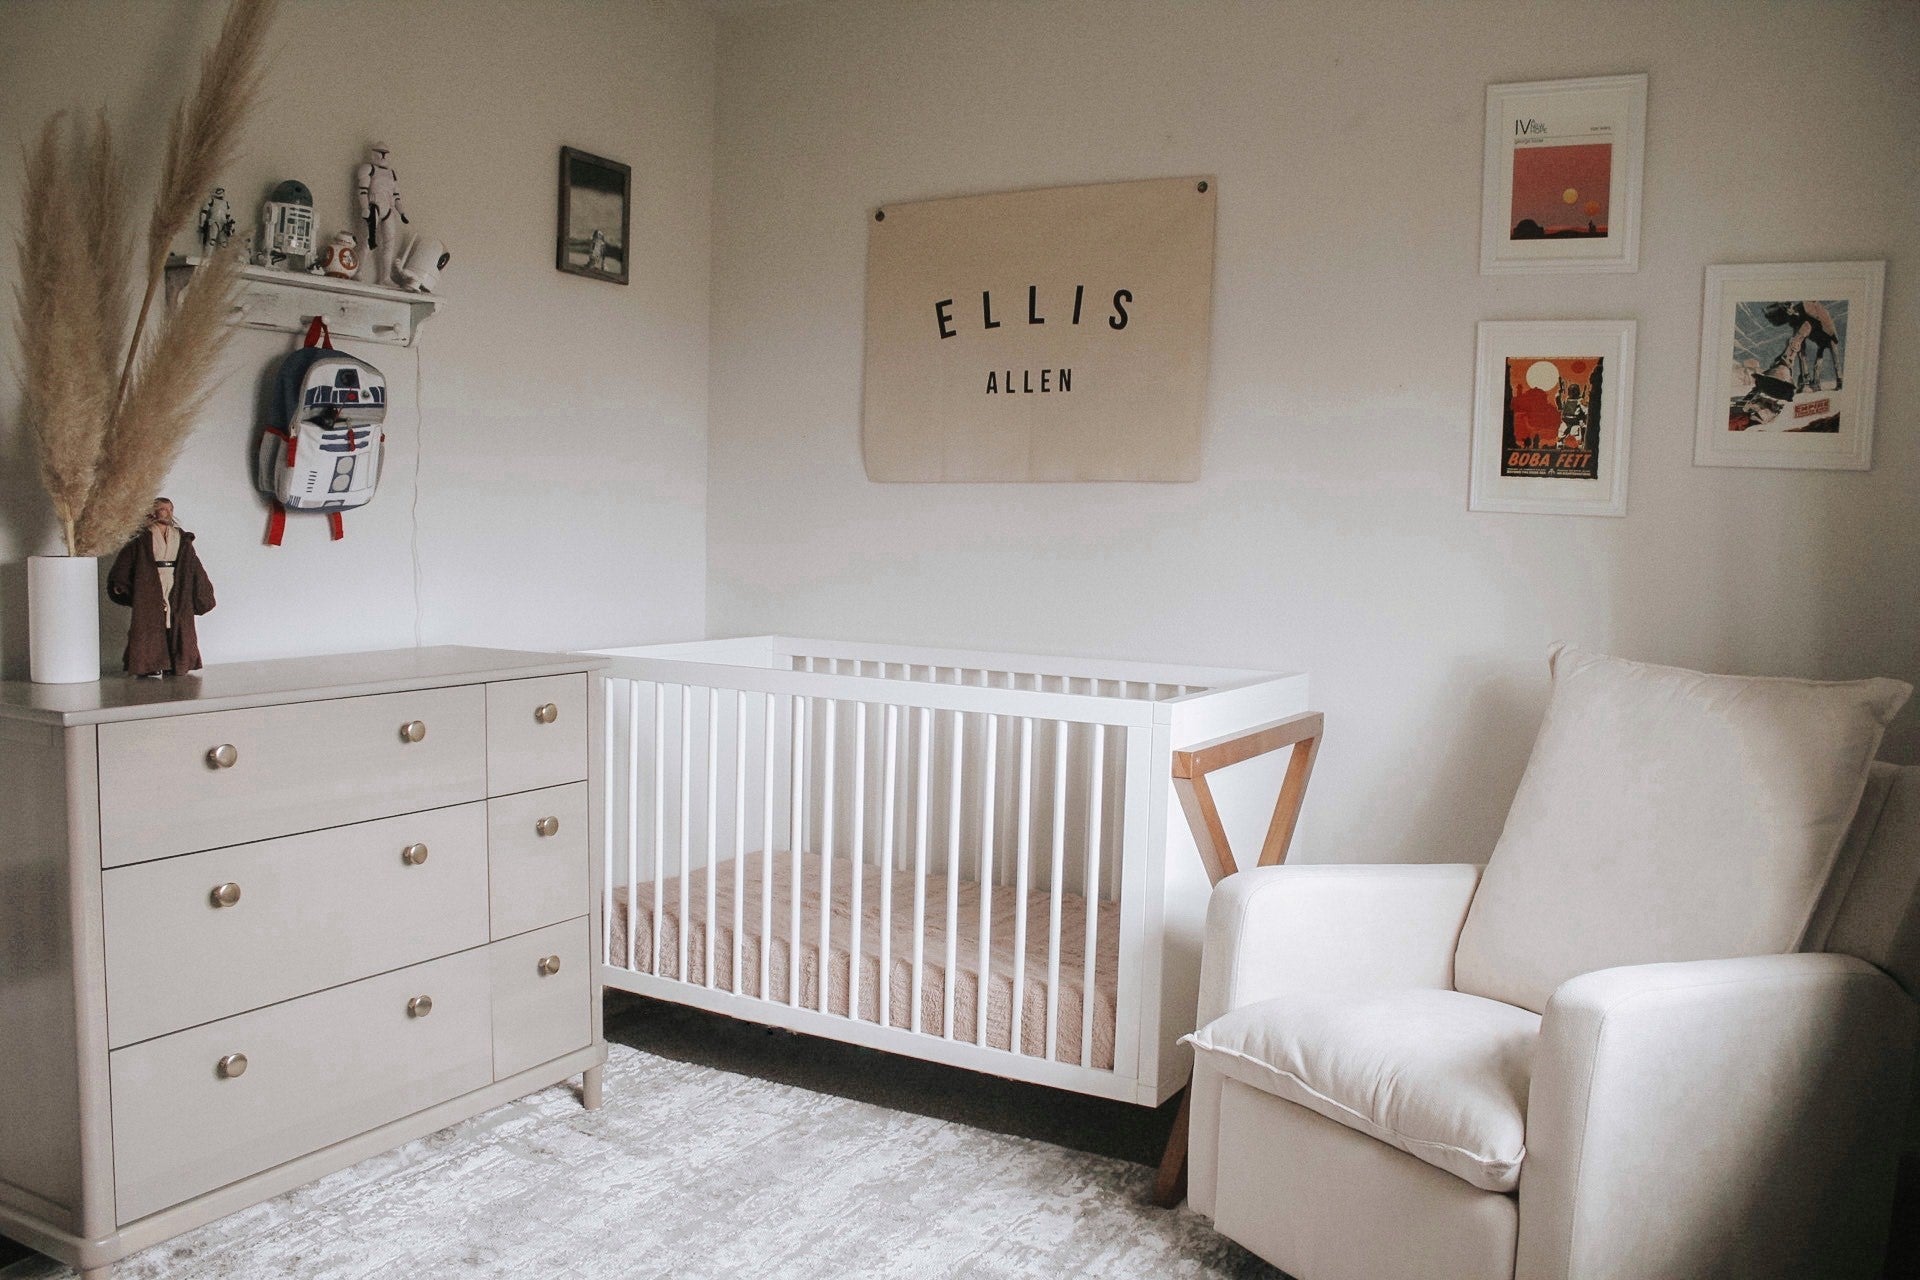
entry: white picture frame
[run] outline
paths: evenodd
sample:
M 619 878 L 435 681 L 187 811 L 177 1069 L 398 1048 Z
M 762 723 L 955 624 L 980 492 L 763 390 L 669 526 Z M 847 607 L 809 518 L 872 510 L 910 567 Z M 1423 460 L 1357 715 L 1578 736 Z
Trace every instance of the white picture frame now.
M 1717 265 L 1706 268 L 1694 461 L 1701 466 L 1870 470 L 1885 269 L 1885 261 L 1854 262 Z
M 1491 85 L 1487 90 L 1481 273 L 1634 272 L 1638 269 L 1647 90 L 1646 74 Z
M 1637 324 L 1631 320 L 1488 322 L 1478 324 L 1469 510 L 1483 512 L 1623 517 L 1626 513 Z

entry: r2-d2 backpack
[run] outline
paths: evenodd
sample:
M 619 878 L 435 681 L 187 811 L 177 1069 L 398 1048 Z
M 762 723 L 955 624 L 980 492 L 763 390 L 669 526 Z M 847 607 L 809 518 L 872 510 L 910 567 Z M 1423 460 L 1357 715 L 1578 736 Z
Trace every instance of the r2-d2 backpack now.
M 382 374 L 369 363 L 333 350 L 325 321 L 314 318 L 301 348 L 284 357 L 277 376 L 271 421 L 260 439 L 256 483 L 274 501 L 266 539 L 271 546 L 282 544 L 287 510 L 326 511 L 333 540 L 345 536 L 341 512 L 372 500 L 381 467 L 387 389 Z

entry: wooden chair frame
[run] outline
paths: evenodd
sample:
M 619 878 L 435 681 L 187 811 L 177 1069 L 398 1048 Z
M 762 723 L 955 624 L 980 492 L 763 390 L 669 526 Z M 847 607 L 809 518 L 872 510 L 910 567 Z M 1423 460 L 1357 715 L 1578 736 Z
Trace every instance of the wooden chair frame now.
M 1254 866 L 1281 865 L 1287 857 L 1323 733 L 1323 714 L 1308 712 L 1172 754 L 1172 780 L 1208 876 L 1213 884 L 1241 869 L 1239 860 L 1230 846 L 1209 781 L 1211 773 L 1290 747 L 1291 755 L 1268 829 Z M 1151 1194 L 1155 1204 L 1171 1209 L 1185 1196 L 1187 1144 L 1191 1099 L 1190 1088 L 1184 1091 Z

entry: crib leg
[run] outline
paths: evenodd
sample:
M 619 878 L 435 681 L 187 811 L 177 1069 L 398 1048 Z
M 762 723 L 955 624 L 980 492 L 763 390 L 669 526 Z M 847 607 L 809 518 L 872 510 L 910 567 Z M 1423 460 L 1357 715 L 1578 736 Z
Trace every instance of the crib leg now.
M 1183 1091 L 1172 1129 L 1157 1172 L 1152 1192 L 1152 1203 L 1163 1208 L 1175 1208 L 1186 1196 L 1188 1137 L 1191 1100 L 1191 1086 Z
M 600 1109 L 603 1102 L 603 1088 L 604 1066 L 596 1066 L 583 1071 L 581 1096 L 584 1108 L 591 1111 Z

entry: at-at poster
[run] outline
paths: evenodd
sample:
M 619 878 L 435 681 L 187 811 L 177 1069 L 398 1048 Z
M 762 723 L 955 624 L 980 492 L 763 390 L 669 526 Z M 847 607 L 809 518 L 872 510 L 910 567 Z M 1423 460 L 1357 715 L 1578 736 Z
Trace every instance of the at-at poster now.
M 1605 357 L 1587 356 L 1506 356 L 1500 476 L 1597 480 Z
M 1844 386 L 1849 304 L 1848 300 L 1740 300 L 1733 307 L 1733 367 L 1727 429 L 1731 431 L 1772 431 L 1837 433 L 1842 429 L 1839 393 Z

